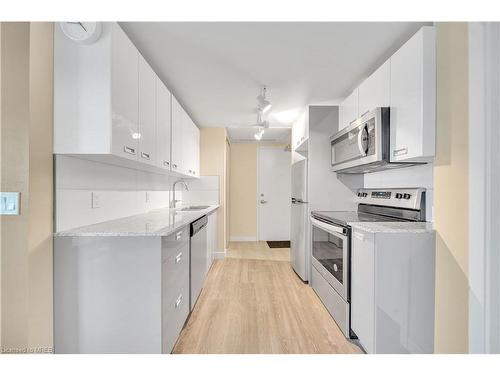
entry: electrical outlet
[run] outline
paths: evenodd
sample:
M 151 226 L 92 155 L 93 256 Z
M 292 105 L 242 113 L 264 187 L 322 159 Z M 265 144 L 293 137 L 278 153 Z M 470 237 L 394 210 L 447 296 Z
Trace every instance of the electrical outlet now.
M 92 192 L 92 197 L 91 206 L 93 209 L 101 207 L 100 206 L 100 195 L 98 193 L 94 192 Z

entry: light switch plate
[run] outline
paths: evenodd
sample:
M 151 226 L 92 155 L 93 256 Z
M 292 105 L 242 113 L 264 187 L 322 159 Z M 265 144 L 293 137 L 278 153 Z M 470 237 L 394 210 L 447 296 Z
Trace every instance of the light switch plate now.
M 20 215 L 20 192 L 0 192 L 0 215 Z

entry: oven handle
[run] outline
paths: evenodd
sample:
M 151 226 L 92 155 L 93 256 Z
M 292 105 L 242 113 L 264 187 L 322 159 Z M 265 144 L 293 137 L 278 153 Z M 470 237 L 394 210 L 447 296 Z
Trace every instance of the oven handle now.
M 344 239 L 348 239 L 347 238 L 344 234 L 344 228 L 339 227 L 331 224 L 328 224 L 311 217 L 311 221 L 312 225 L 322 229 L 334 235 L 343 237 Z

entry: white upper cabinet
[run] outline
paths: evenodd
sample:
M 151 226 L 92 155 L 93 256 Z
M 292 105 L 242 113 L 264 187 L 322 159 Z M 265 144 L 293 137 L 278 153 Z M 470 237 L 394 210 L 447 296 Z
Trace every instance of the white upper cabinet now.
M 359 115 L 360 117 L 372 110 L 378 107 L 390 107 L 390 60 L 388 60 L 381 66 L 359 86 Z
M 339 131 L 347 127 L 348 126 L 359 117 L 359 91 L 357 87 L 339 106 Z
M 194 123 L 187 113 L 184 113 L 184 122 L 185 120 L 183 131 L 183 146 L 184 144 L 183 153 L 182 163 L 183 169 L 183 173 L 189 176 L 194 177 L 199 177 L 199 141 L 200 133 L 198 127 Z
M 199 141 L 199 131 L 193 123 L 189 136 L 183 134 L 185 123 L 192 122 L 177 101 L 117 23 L 102 23 L 102 33 L 96 41 L 86 45 L 77 43 L 65 36 L 57 23 L 54 32 L 54 153 L 76 155 L 85 158 L 133 168 L 157 171 L 171 171 L 191 177 L 199 176 Z M 187 148 L 192 155 L 184 163 L 183 154 Z
M 435 27 L 423 27 L 391 57 L 390 71 L 391 81 L 390 93 L 391 97 L 390 122 L 391 126 L 391 161 L 418 162 L 430 161 L 435 155 L 435 118 L 436 84 Z
M 173 171 L 182 173 L 183 171 L 182 165 L 183 151 L 183 129 L 185 120 L 184 119 L 184 113 L 185 113 L 183 109 L 175 97 L 172 94 L 172 108 L 171 106 L 172 114 L 171 137 L 171 170 Z
M 171 94 L 167 88 L 159 78 L 156 78 L 156 116 L 157 138 L 157 163 L 158 167 L 170 170 L 171 136 Z
M 111 91 L 112 147 L 112 154 L 130 159 L 137 160 L 138 156 L 139 135 L 138 124 L 138 70 L 139 54 L 136 48 L 117 24 L 113 23 L 111 29 Z M 86 83 L 80 81 L 75 83 L 81 85 L 84 91 Z M 85 103 L 81 103 L 83 107 L 82 110 L 87 110 Z
M 156 75 L 152 69 L 143 57 L 139 54 L 139 94 L 138 99 L 139 121 L 139 160 L 147 164 L 156 165 L 156 112 Z

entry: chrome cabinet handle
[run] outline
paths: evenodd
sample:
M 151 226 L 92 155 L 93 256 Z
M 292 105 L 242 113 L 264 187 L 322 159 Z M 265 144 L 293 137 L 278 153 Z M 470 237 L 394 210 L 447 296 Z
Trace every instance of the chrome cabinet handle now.
M 181 295 L 183 294 L 179 295 L 179 296 L 175 303 L 175 308 L 178 308 L 182 301 L 183 296 Z
M 268 202 L 265 200 L 260 200 L 261 205 L 262 204 L 266 204 Z
M 173 164 L 172 166 L 177 169 L 177 164 Z
M 362 117 L 369 113 L 371 111 L 369 110 L 365 111 L 360 117 Z
M 141 157 L 148 160 L 150 159 L 150 154 L 142 152 L 141 153 Z
M 168 166 L 171 164 L 167 161 L 164 161 L 163 164 L 164 166 Z
M 182 233 L 184 232 L 181 231 L 177 233 L 176 236 L 176 240 L 178 240 L 182 237 Z
M 393 156 L 397 156 L 404 155 L 408 154 L 408 148 L 406 147 L 398 149 L 397 149 L 393 151 Z
M 178 254 L 175 259 L 175 263 L 179 263 L 181 260 L 182 256 L 182 252 Z
M 136 153 L 135 149 L 127 146 L 124 146 L 124 152 L 130 154 L 135 155 Z

